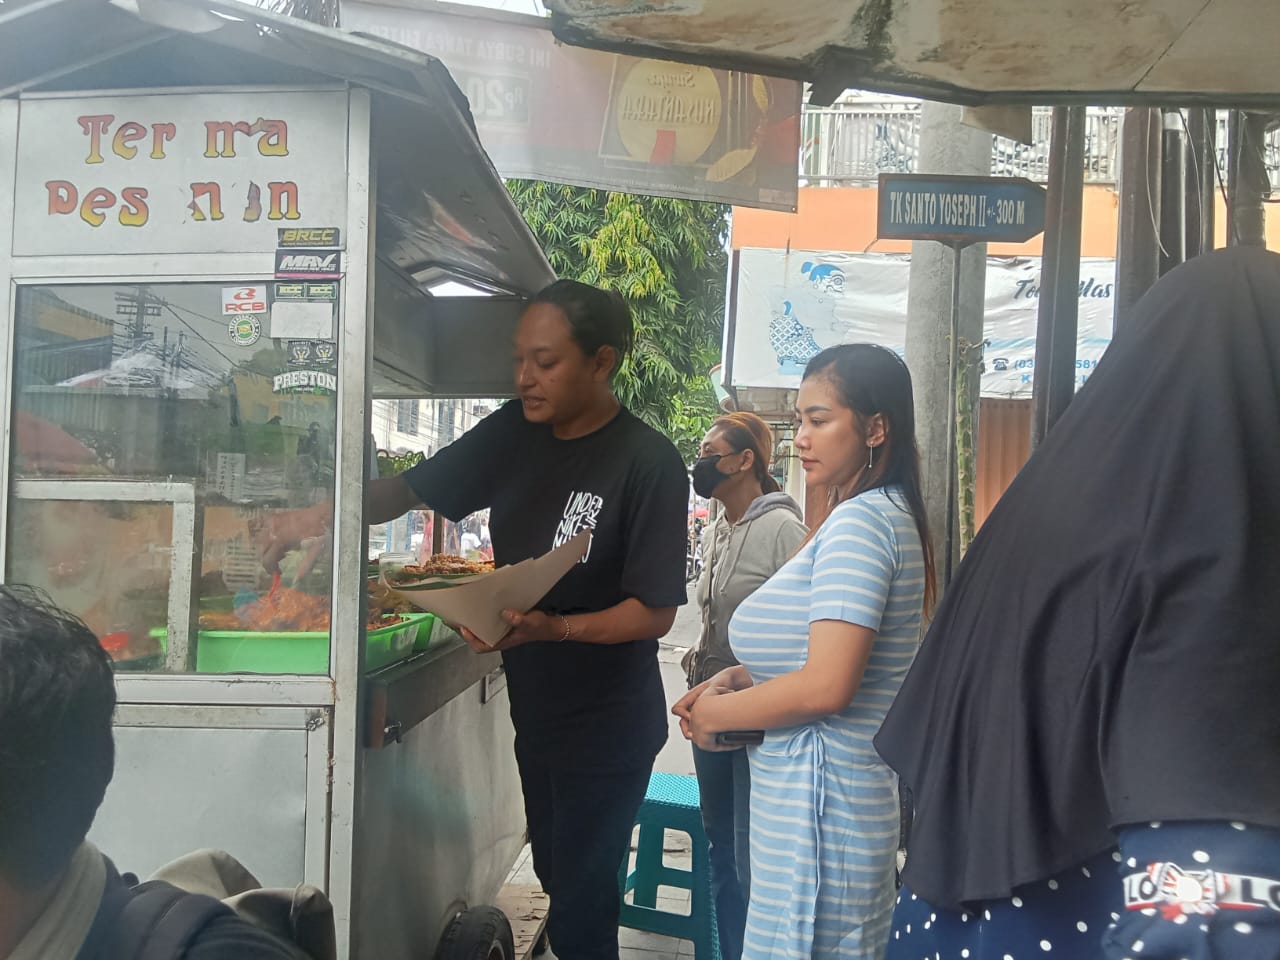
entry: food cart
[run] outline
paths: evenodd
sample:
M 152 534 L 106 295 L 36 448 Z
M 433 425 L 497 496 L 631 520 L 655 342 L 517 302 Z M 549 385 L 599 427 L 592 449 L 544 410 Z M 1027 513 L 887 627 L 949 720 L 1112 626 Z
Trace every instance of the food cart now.
M 117 771 L 91 836 L 123 868 L 142 874 L 193 848 L 225 848 L 271 886 L 316 883 L 334 901 L 340 956 L 391 959 L 430 956 L 451 921 L 494 898 L 524 840 L 524 823 L 499 660 L 475 655 L 455 638 L 429 644 L 427 631 L 366 625 L 366 533 L 361 492 L 370 475 L 371 400 L 376 397 L 501 396 L 510 392 L 506 343 L 523 299 L 553 276 L 476 139 L 467 104 L 440 63 L 407 49 L 309 25 L 227 0 L 43 0 L 0 8 L 0 332 L 6 350 L 0 404 L 0 567 L 7 582 L 34 582 L 87 621 L 117 661 Z M 306 513 L 323 521 L 271 578 L 259 558 L 263 529 Z M 254 615 L 286 596 L 303 618 L 272 623 Z M 436 296 L 446 280 L 461 281 L 484 296 Z

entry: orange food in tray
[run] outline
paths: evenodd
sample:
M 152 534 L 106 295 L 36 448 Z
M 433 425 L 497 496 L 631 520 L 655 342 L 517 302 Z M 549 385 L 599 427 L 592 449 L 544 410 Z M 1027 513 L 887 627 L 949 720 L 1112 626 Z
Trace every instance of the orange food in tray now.
M 493 561 L 473 560 L 460 556 L 445 554 L 438 554 L 421 564 L 406 565 L 390 573 L 388 579 L 398 582 L 417 580 L 434 576 L 455 576 L 484 574 L 493 572 L 494 566 Z
M 287 632 L 329 632 L 331 623 L 329 598 L 287 588 L 278 588 L 274 593 L 233 611 L 202 613 L 199 621 L 201 629 L 218 631 Z M 368 629 L 377 629 L 403 622 L 407 618 L 397 615 L 394 619 L 385 617 L 382 609 L 371 601 Z

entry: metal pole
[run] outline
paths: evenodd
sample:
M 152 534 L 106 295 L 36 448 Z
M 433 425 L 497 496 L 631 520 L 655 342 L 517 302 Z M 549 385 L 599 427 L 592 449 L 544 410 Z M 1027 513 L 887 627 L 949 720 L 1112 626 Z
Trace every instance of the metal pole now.
M 1078 324 L 1080 255 L 1083 202 L 1083 168 L 1085 129 L 1085 107 L 1054 107 L 1044 242 L 1033 381 L 1032 450 L 1036 448 L 1074 396 L 1076 348 Z
M 1229 110 L 1227 119 L 1226 170 L 1226 246 L 1234 246 L 1240 243 L 1239 228 L 1236 209 L 1239 186 L 1239 160 L 1241 144 L 1241 112 L 1237 110 Z
M 1253 112 L 1243 112 L 1237 126 L 1239 134 L 1234 156 L 1236 179 L 1231 213 L 1234 219 L 1234 233 L 1237 244 L 1262 247 L 1266 245 L 1265 226 L 1265 199 L 1272 191 L 1265 159 L 1266 135 L 1272 120 L 1268 114 Z
M 1156 225 L 1158 217 L 1155 209 L 1160 197 L 1160 177 L 1161 127 L 1158 121 L 1159 112 L 1149 108 L 1132 108 L 1126 111 L 1123 123 L 1120 186 L 1119 234 L 1116 269 L 1115 308 L 1115 326 L 1118 331 L 1127 319 L 1132 308 L 1159 277 L 1159 251 Z
M 1186 191 L 1187 187 L 1186 166 L 1187 145 L 1185 141 L 1180 110 L 1170 110 L 1162 114 L 1161 191 L 1159 229 L 1161 244 L 1159 273 L 1163 275 L 1186 260 L 1187 256 L 1186 244 L 1187 216 Z
M 1185 215 L 1184 251 L 1186 259 L 1191 259 L 1213 249 L 1214 200 L 1213 167 L 1212 143 L 1216 130 L 1212 111 L 1196 108 L 1185 110 L 1188 136 L 1186 154 L 1191 168 L 1185 172 L 1185 186 L 1183 202 Z
M 1199 176 L 1201 185 L 1202 209 L 1201 216 L 1202 252 L 1208 252 L 1216 247 L 1216 201 L 1218 189 L 1217 172 L 1217 139 L 1218 133 L 1217 112 L 1216 108 L 1206 108 L 1200 111 L 1204 119 L 1205 135 L 1200 154 Z
M 961 300 L 961 261 L 963 245 L 953 243 L 952 280 L 952 296 L 950 320 L 948 382 L 946 517 L 944 576 L 944 588 L 950 584 L 952 578 L 955 550 L 957 497 L 957 442 L 956 438 L 957 400 L 956 396 L 959 359 L 959 336 Z
M 734 385 L 734 355 L 736 348 L 740 258 L 740 251 L 734 249 L 730 255 L 728 267 L 728 285 L 725 318 L 726 341 L 723 362 L 722 384 L 733 398 L 736 404 L 736 395 Z

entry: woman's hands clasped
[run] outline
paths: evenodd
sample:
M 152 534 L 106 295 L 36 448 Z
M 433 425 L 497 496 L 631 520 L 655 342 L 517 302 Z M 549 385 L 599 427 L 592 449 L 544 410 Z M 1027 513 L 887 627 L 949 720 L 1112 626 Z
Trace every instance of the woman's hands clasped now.
M 748 670 L 739 665 L 722 670 L 709 679 L 695 686 L 672 706 L 672 713 L 680 718 L 680 729 L 685 738 L 701 749 L 708 751 L 720 751 L 740 749 L 736 746 L 724 746 L 716 743 L 716 734 L 726 729 L 714 722 L 715 697 L 745 689 L 753 685 Z

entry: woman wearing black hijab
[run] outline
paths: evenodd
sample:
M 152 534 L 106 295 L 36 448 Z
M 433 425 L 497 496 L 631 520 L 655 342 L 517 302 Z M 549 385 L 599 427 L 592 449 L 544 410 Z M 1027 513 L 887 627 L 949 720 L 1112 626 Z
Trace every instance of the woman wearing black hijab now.
M 1280 956 L 1280 257 L 1261 250 L 1236 248 L 1197 259 L 1170 274 L 1148 293 L 1076 399 L 991 514 L 962 564 L 875 744 L 913 794 L 916 810 L 888 960 L 1024 960 L 1031 957 L 1274 960 Z

